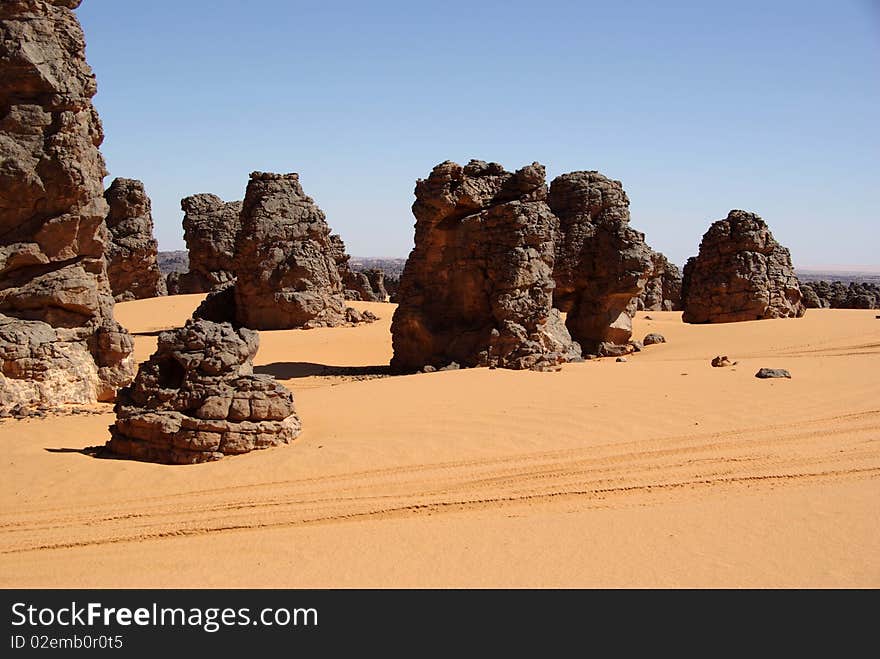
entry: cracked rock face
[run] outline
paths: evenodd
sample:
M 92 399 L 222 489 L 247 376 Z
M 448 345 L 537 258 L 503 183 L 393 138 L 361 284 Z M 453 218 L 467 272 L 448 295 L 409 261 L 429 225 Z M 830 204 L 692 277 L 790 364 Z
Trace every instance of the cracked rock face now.
M 548 201 L 551 210 L 559 219 L 559 229 L 556 239 L 556 251 L 554 305 L 567 313 L 566 324 L 572 337 L 580 343 L 585 352 L 612 355 L 620 351 L 615 347 L 627 345 L 632 333 L 633 299 L 641 294 L 652 271 L 652 251 L 645 243 L 643 234 L 629 227 L 629 201 L 620 181 L 612 180 L 595 171 L 579 171 L 559 176 L 551 183 Z
M 165 279 L 160 271 L 157 259 L 158 244 L 153 235 L 153 224 L 150 199 L 145 192 L 143 182 L 134 179 L 116 178 L 104 193 L 109 209 L 106 221 L 110 236 L 110 241 L 106 255 L 108 275 L 114 297 L 117 302 L 161 296 L 166 294 Z
M 413 211 L 416 218 L 415 243 L 400 280 L 398 294 L 399 304 L 392 321 L 393 356 L 391 368 L 400 371 L 442 368 L 453 362 L 466 367 L 482 366 L 543 369 L 580 358 L 580 347 L 573 341 L 553 304 L 555 243 L 559 222 L 548 206 L 544 167 L 536 163 L 512 173 L 497 164 L 473 160 L 464 167 L 449 161 L 437 165 L 427 179 L 417 181 Z
M 240 227 L 241 201 L 226 202 L 215 195 L 204 193 L 187 197 L 181 200 L 181 207 L 184 212 L 183 224 L 185 240 L 189 255 L 189 271 L 168 279 L 170 291 L 175 294 L 205 293 L 223 286 L 235 280 L 235 247 Z
M 297 174 L 277 174 L 253 172 L 249 181 L 241 215 L 241 229 L 237 239 L 235 256 L 237 280 L 234 291 L 237 321 L 240 325 L 254 329 L 281 329 L 346 325 L 344 290 L 338 267 L 339 244 L 334 244 L 324 214 L 311 198 L 304 193 Z
M 111 453 L 140 460 L 170 464 L 187 464 L 203 462 L 288 443 L 300 434 L 300 422 L 295 412 L 292 394 L 269 375 L 254 375 L 252 362 L 259 345 L 258 333 L 247 329 L 235 329 L 230 324 L 191 319 L 185 327 L 160 334 L 156 352 L 142 364 L 132 385 L 120 391 L 115 409 L 117 416 L 107 448 Z
M 766 223 L 756 214 L 740 210 L 732 210 L 726 218 L 713 223 L 702 239 L 698 256 L 689 259 L 684 269 L 682 291 L 684 323 L 717 323 L 804 316 L 805 308 L 789 251 L 774 239 Z
M 19 404 L 55 405 L 112 400 L 116 389 L 128 383 L 133 373 L 131 336 L 113 320 L 113 300 L 104 257 L 108 236 L 102 180 L 107 171 L 98 148 L 103 139 L 101 123 L 91 101 L 97 89 L 94 76 L 86 61 L 84 36 L 72 9 L 80 4 L 76 1 L 16 0 L 0 4 L 0 151 L 3 155 L 0 177 L 0 345 L 0 406 Z

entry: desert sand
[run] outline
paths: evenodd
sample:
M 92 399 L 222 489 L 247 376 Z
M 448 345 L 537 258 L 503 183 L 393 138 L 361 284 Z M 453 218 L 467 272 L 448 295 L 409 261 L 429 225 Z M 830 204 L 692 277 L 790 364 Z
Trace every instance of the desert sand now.
M 558 373 L 478 369 L 389 377 L 391 304 L 353 303 L 382 317 L 377 324 L 347 328 L 262 332 L 256 371 L 272 373 L 294 392 L 304 432 L 292 445 L 193 466 L 169 466 L 91 457 L 81 449 L 105 443 L 114 416 L 108 404 L 93 414 L 0 422 L 4 478 L 0 484 L 0 587 L 880 587 L 880 324 L 875 311 L 810 310 L 804 318 L 715 325 L 684 325 L 678 312 L 641 312 L 635 320 L 635 339 L 655 330 L 668 338 L 619 364 L 611 358 L 567 365 Z M 115 317 L 135 335 L 138 362 L 153 352 L 156 331 L 183 324 L 203 295 L 151 299 L 118 304 Z M 758 380 L 753 375 L 761 366 L 790 369 L 792 380 Z M 731 368 L 711 368 L 709 361 L 720 353 L 739 363 Z

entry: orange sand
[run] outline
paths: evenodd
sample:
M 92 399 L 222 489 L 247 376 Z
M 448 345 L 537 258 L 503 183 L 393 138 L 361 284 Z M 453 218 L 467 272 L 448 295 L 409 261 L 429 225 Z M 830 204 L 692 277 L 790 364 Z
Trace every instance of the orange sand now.
M 391 354 L 389 327 L 393 305 L 354 303 L 383 317 L 379 323 L 355 328 L 262 332 L 257 371 L 273 373 L 293 390 L 305 432 L 291 445 L 202 465 L 178 467 L 91 458 L 78 450 L 105 442 L 113 413 L 1 423 L 3 478 L 0 484 L 0 587 L 880 587 L 880 324 L 875 311 L 812 310 L 802 319 L 701 326 L 683 325 L 679 313 L 639 313 L 635 336 L 658 330 L 669 340 L 619 363 L 611 359 L 568 365 L 559 374 L 477 369 L 400 377 L 379 377 L 366 367 L 386 365 Z M 181 324 L 203 296 L 178 296 L 117 305 L 117 318 L 136 335 L 136 357 L 141 361 L 155 348 L 155 331 Z M 758 380 L 752 376 L 762 366 L 788 368 L 793 380 Z M 739 362 L 734 368 L 711 368 L 708 361 L 719 353 Z

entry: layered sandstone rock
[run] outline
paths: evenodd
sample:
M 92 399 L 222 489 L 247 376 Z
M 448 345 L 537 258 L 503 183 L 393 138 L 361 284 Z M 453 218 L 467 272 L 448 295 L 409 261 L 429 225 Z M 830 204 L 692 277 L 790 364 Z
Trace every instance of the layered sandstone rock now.
M 235 280 L 235 247 L 240 227 L 241 201 L 226 202 L 215 195 L 205 193 L 187 197 L 181 200 L 181 207 L 184 212 L 183 224 L 185 241 L 189 252 L 189 271 L 175 276 L 171 274 L 168 279 L 169 292 L 174 294 L 205 293 Z
M 416 218 L 415 243 L 400 280 L 399 303 L 391 327 L 394 352 L 391 368 L 398 371 L 443 368 L 453 362 L 466 367 L 483 365 L 511 368 L 551 368 L 558 364 L 580 358 L 580 347 L 573 341 L 553 304 L 554 245 L 559 223 L 548 206 L 544 167 L 536 163 L 510 174 L 497 164 L 473 160 L 465 168 L 448 160 L 435 167 L 427 179 L 417 181 L 413 211 Z
M 160 271 L 157 260 L 158 244 L 154 237 L 150 200 L 141 181 L 117 177 L 103 195 L 110 208 L 106 220 L 110 238 L 106 255 L 108 275 L 114 297 L 117 302 L 161 296 L 166 294 L 165 278 Z
M 629 200 L 619 181 L 612 180 L 595 171 L 579 171 L 556 177 L 550 187 L 548 201 L 550 208 L 559 220 L 559 229 L 556 239 L 554 277 L 556 283 L 554 306 L 567 313 L 566 324 L 572 337 L 581 344 L 585 352 L 601 355 L 614 355 L 629 351 L 628 342 L 632 332 L 631 318 L 636 308 L 634 299 L 641 294 L 652 270 L 652 251 L 645 243 L 643 234 L 629 227 Z
M 339 244 L 334 244 L 324 214 L 302 188 L 297 174 L 278 174 L 253 172 L 249 181 L 241 215 L 241 227 L 235 251 L 237 281 L 234 290 L 237 320 L 240 325 L 254 329 L 286 329 L 290 328 L 332 326 L 347 324 L 343 284 L 339 273 L 338 262 Z
M 645 285 L 643 292 L 637 299 L 637 309 L 652 311 L 672 311 L 681 309 L 681 272 L 677 266 L 669 262 L 667 258 L 660 252 L 653 252 L 651 257 L 652 265 L 652 271 Z
M 105 221 L 108 208 L 103 196 L 104 162 L 98 149 L 104 135 L 91 99 L 97 90 L 94 75 L 86 62 L 84 35 L 72 10 L 79 5 L 78 0 L 17 0 L 0 4 L 0 151 L 3 155 L 0 171 L 0 408 L 21 404 L 48 406 L 113 399 L 117 388 L 128 383 L 133 373 L 131 336 L 113 320 L 113 300 L 104 258 L 108 237 Z
M 172 464 L 198 463 L 288 443 L 298 436 L 301 426 L 295 412 L 292 394 L 268 375 L 254 375 L 252 362 L 259 345 L 258 333 L 247 329 L 235 329 L 229 324 L 190 320 L 185 327 L 160 334 L 156 352 L 142 364 L 132 385 L 120 391 L 115 409 L 117 416 L 107 448 L 113 454 L 140 460 Z
M 726 218 L 713 223 L 702 239 L 698 256 L 690 258 L 684 268 L 682 289 L 683 321 L 690 323 L 716 323 L 803 316 L 805 310 L 801 293 L 788 250 L 775 240 L 765 222 L 756 214 L 740 210 L 732 210 Z

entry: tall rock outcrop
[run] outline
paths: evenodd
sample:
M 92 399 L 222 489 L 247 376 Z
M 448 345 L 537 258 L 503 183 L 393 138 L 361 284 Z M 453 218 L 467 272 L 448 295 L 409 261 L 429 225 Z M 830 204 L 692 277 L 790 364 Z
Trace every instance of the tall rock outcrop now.
M 610 179 L 596 171 L 579 171 L 559 176 L 551 183 L 548 200 L 549 207 L 559 220 L 559 229 L 556 239 L 554 306 L 567 313 L 566 324 L 573 339 L 580 343 L 584 351 L 601 355 L 619 354 L 628 350 L 627 344 L 632 334 L 631 316 L 636 308 L 632 300 L 641 294 L 652 270 L 652 251 L 645 243 L 643 234 L 629 227 L 629 201 L 620 181 Z
M 114 297 L 117 302 L 161 296 L 166 294 L 165 278 L 160 271 L 157 260 L 158 244 L 154 236 L 150 200 L 141 181 L 117 177 L 103 195 L 110 208 L 106 220 L 110 236 L 110 241 L 106 254 L 108 275 Z
M 113 454 L 140 460 L 172 464 L 198 463 L 288 443 L 297 437 L 300 431 L 300 422 L 295 412 L 292 394 L 268 375 L 254 375 L 252 361 L 258 349 L 259 339 L 257 332 L 202 320 L 191 320 L 183 328 L 159 334 L 157 351 L 142 364 L 132 385 L 120 391 L 115 409 L 117 416 L 106 448 Z
M 78 0 L 13 0 L 0 4 L 0 153 L 4 154 L 0 168 L 0 410 L 17 404 L 51 406 L 113 399 L 116 389 L 128 383 L 133 373 L 131 336 L 113 319 L 113 300 L 104 258 L 108 237 L 102 179 L 107 173 L 98 148 L 103 140 L 101 123 L 91 101 L 96 91 L 96 80 L 85 58 L 85 40 L 73 10 L 80 4 Z
M 454 361 L 460 365 L 542 369 L 580 358 L 580 348 L 571 338 L 557 310 L 553 309 L 554 244 L 559 222 L 548 207 L 544 167 L 536 163 L 512 173 L 504 170 L 502 165 L 473 160 L 463 167 L 447 160 L 434 168 L 428 178 L 417 181 L 413 211 L 416 218 L 415 243 L 400 280 L 399 303 L 391 326 L 394 355 L 390 365 L 396 371 L 414 371 L 426 366 L 443 367 Z
M 756 214 L 740 210 L 731 210 L 727 218 L 714 222 L 703 236 L 698 256 L 690 258 L 684 268 L 682 289 L 683 321 L 690 323 L 716 323 L 803 316 L 805 309 L 789 251 L 774 239 L 766 223 Z
M 678 267 L 671 263 L 661 252 L 653 252 L 651 257 L 652 265 L 652 271 L 645 285 L 643 292 L 637 299 L 637 309 L 652 311 L 672 311 L 681 309 L 681 273 Z
M 241 228 L 236 242 L 235 257 L 237 280 L 234 289 L 237 321 L 240 325 L 254 329 L 279 329 L 331 326 L 347 324 L 343 286 L 338 267 L 340 244 L 334 244 L 324 214 L 311 198 L 304 193 L 297 173 L 285 174 L 254 172 L 250 177 L 241 214 Z
M 183 224 L 185 241 L 189 252 L 189 272 L 168 278 L 169 290 L 172 294 L 184 294 L 209 292 L 235 280 L 235 265 L 234 261 L 236 241 L 240 230 L 240 214 L 243 202 L 238 201 L 226 202 L 215 195 L 204 193 L 187 197 L 181 200 L 181 207 L 184 212 Z

